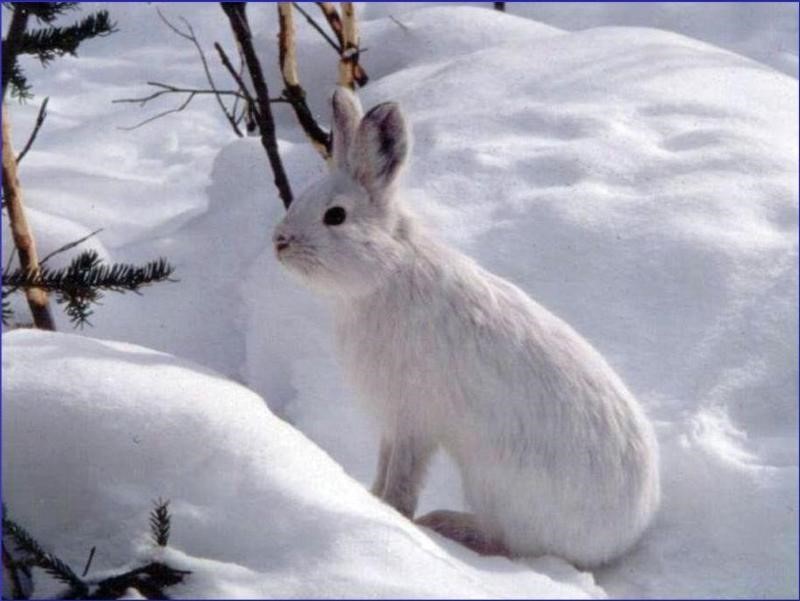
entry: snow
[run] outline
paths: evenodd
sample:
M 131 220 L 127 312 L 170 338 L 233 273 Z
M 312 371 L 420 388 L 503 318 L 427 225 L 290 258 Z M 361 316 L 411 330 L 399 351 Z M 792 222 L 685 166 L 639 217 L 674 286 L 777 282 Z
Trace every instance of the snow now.
M 169 593 L 189 598 L 382 597 L 521 597 L 527 590 L 548 598 L 583 596 L 597 591 L 590 580 L 561 561 L 552 566 L 577 583 L 567 584 L 496 558 L 479 563 L 469 553 L 449 545 L 441 548 L 399 514 L 381 503 L 297 430 L 273 415 L 258 395 L 199 365 L 142 347 L 72 335 L 20 330 L 5 336 L 3 421 L 4 495 L 13 516 L 75 566 L 84 558 L 87 539 L 98 545 L 96 571 L 124 563 L 133 555 L 156 557 L 160 552 L 145 540 L 149 499 L 171 498 L 172 544 L 160 557 L 174 567 L 192 571 L 192 576 Z
M 797 6 L 793 4 L 513 4 L 506 15 L 473 6 L 362 5 L 363 64 L 373 80 L 360 94 L 365 107 L 388 99 L 400 101 L 412 124 L 415 144 L 406 183 L 407 200 L 441 236 L 530 293 L 586 336 L 623 376 L 656 424 L 661 446 L 664 505 L 653 527 L 632 555 L 595 573 L 580 573 L 555 557 L 521 562 L 477 558 L 440 539 L 422 534 L 366 494 L 377 456 L 377 438 L 339 373 L 325 305 L 286 275 L 273 258 L 268 236 L 282 213 L 258 139 L 235 139 L 212 101 L 195 101 L 186 111 L 130 133 L 117 130 L 172 105 L 140 109 L 108 100 L 145 94 L 146 79 L 203 85 L 202 72 L 191 48 L 167 32 L 150 6 L 111 5 L 122 32 L 42 71 L 29 66 L 36 93 L 51 96 L 50 117 L 20 171 L 38 242 L 47 250 L 103 226 L 93 243 L 115 260 L 142 261 L 164 254 L 174 263 L 179 282 L 147 289 L 144 297 L 108 295 L 84 334 L 143 345 L 182 359 L 119 343 L 20 332 L 4 335 L 4 491 L 11 512 L 54 547 L 80 564 L 93 540 L 109 539 L 101 567 L 115 567 L 131 558 L 131 539 L 143 531 L 151 498 L 173 498 L 175 525 L 170 560 L 195 571 L 179 596 L 433 596 L 796 597 L 798 593 L 797 229 L 798 163 Z M 298 17 L 300 74 L 313 109 L 325 124 L 336 56 Z M 276 107 L 282 154 L 296 192 L 325 168 L 283 107 Z M 421 501 L 421 510 L 461 507 L 460 483 L 451 463 L 439 456 Z M 189 17 L 204 44 L 231 41 L 218 6 L 172 6 L 164 13 Z M 278 81 L 274 61 L 275 17 L 265 6 L 249 8 L 270 83 Z M 129 423 L 155 442 L 140 458 L 125 449 L 119 423 Z M 38 105 L 11 106 L 16 146 L 21 145 Z M 24 419 L 36 437 L 5 437 L 10 420 Z M 71 475 L 69 504 L 50 478 Z M 77 501 L 94 497 L 101 519 Z M 53 438 L 49 451 L 32 446 Z

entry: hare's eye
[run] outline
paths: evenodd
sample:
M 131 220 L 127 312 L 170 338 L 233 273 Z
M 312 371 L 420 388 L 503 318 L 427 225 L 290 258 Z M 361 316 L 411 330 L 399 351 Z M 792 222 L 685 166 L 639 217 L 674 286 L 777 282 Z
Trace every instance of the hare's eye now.
M 323 221 L 326 225 L 333 226 L 342 224 L 346 218 L 346 213 L 345 209 L 339 206 L 335 206 L 328 209 L 324 214 Z

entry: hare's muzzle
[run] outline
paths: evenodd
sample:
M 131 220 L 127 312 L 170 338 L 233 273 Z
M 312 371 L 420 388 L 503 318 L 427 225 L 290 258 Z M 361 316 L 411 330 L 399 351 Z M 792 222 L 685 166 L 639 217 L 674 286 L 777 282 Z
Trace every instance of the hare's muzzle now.
M 273 237 L 273 242 L 276 253 L 280 254 L 280 252 L 288 248 L 292 240 L 292 236 L 288 236 L 282 233 L 276 233 Z

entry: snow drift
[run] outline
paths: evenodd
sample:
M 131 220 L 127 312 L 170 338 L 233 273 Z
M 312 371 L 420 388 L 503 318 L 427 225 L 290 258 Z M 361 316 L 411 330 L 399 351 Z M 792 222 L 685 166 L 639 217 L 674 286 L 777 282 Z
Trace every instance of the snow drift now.
M 365 107 L 389 99 L 399 101 L 410 117 L 416 142 L 406 180 L 406 199 L 442 237 L 530 293 L 589 339 L 624 378 L 656 423 L 662 454 L 664 505 L 654 526 L 630 557 L 593 575 L 606 594 L 639 597 L 797 597 L 798 591 L 797 230 L 798 80 L 751 59 L 674 33 L 635 27 L 604 27 L 569 33 L 534 21 L 473 7 L 398 8 L 395 21 L 382 16 L 387 7 L 367 6 L 362 27 L 365 66 L 373 81 L 360 93 Z M 97 238 L 114 260 L 138 261 L 165 253 L 176 266 L 180 282 L 147 290 L 144 298 L 108 296 L 91 334 L 145 345 L 210 367 L 250 387 L 363 485 L 371 481 L 378 438 L 355 406 L 336 364 L 326 310 L 308 291 L 297 288 L 273 258 L 268 236 L 282 214 L 262 150 L 255 139 L 233 140 L 222 119 L 209 117 L 215 107 L 196 104 L 168 124 L 123 135 L 113 129 L 143 117 L 133 109 L 99 102 L 133 94 L 131 80 L 201 78 L 193 53 L 175 54 L 175 64 L 161 66 L 152 58 L 174 49 L 154 32 L 158 17 L 140 7 L 119 7 L 131 33 L 118 34 L 132 54 L 114 58 L 113 77 L 105 58 L 64 59 L 62 97 L 51 101 L 55 139 L 43 132 L 21 169 L 31 207 L 90 228 L 113 225 Z M 336 58 L 315 33 L 298 25 L 301 76 L 316 114 L 326 123 Z M 564 595 L 535 573 L 505 561 L 483 562 L 472 594 Z M 298 190 L 325 168 L 281 106 L 276 110 L 282 152 L 292 183 Z M 462 503 L 458 478 L 445 458 L 439 458 L 419 509 L 457 508 Z M 748 34 L 743 20 L 697 19 L 687 28 L 718 27 L 704 38 L 715 40 L 726 22 L 743 36 L 729 47 L 778 56 L 761 41 L 771 34 L 763 11 Z M 151 497 L 170 493 L 149 486 L 149 477 L 134 473 L 128 505 L 132 528 L 140 529 Z M 265 65 L 274 59 L 274 17 L 251 9 Z M 225 25 L 210 7 L 196 7 L 191 20 L 210 38 L 226 40 Z M 240 565 L 228 552 L 186 546 L 176 531 L 175 545 L 194 556 Z M 571 584 L 574 569 L 534 561 L 532 569 Z M 387 563 L 354 586 L 364 594 L 381 594 L 373 579 Z M 68 153 L 75 140 L 87 147 L 93 168 Z M 54 519 L 34 532 L 59 534 L 53 544 L 69 543 Z M 68 179 L 51 176 L 52 156 L 63 156 Z M 469 556 L 437 539 L 436 548 L 462 563 Z M 480 587 L 487 573 L 509 579 L 490 592 Z M 18 504 L 33 509 L 42 497 L 29 488 Z M 191 519 L 175 494 L 176 526 Z M 80 197 L 82 174 L 93 182 L 81 202 L 56 202 Z M 446 589 L 413 588 L 406 594 L 446 594 Z M 642 5 L 638 23 L 658 24 Z M 286 584 L 283 595 L 313 594 Z M 797 68 L 794 54 L 776 66 Z M 282 538 L 287 554 L 300 542 Z M 423 586 L 405 572 L 404 586 Z M 35 107 L 11 108 L 29 118 Z M 192 522 L 198 540 L 207 526 Z M 593 25 L 575 18 L 571 28 Z M 248 571 L 226 582 L 246 581 Z M 243 550 L 254 540 L 245 532 Z
M 478 564 L 466 551 L 442 549 L 411 523 L 373 497 L 303 435 L 271 414 L 259 396 L 207 369 L 146 348 L 70 335 L 22 331 L 5 335 L 3 369 L 3 494 L 11 515 L 71 564 L 79 565 L 92 545 L 98 546 L 95 570 L 120 566 L 133 554 L 148 555 L 145 525 L 150 498 L 172 498 L 172 539 L 165 558 L 172 566 L 194 572 L 169 594 L 190 598 L 381 597 L 457 597 L 586 596 L 593 588 L 591 578 L 572 571 L 577 585 L 569 585 L 497 559 Z M 570 567 L 554 562 L 562 573 Z

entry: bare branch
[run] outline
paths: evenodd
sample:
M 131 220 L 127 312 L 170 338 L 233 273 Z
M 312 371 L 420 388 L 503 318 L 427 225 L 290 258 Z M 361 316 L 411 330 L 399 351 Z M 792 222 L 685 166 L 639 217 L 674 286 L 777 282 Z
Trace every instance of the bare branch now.
M 255 107 L 256 105 L 255 101 L 249 91 L 244 81 L 241 73 L 236 71 L 226 53 L 219 43 L 215 41 L 214 46 L 218 53 L 221 61 L 223 65 L 228 71 L 237 84 L 243 96 L 251 107 Z M 271 100 L 272 103 L 278 100 Z
M 293 200 L 291 187 L 279 154 L 275 129 L 275 125 L 271 110 L 268 89 L 261 66 L 253 45 L 251 30 L 246 14 L 246 2 L 221 2 L 221 7 L 228 18 L 233 32 L 245 60 L 256 97 L 258 110 L 256 114 L 260 133 L 261 141 L 267 155 L 274 177 L 274 181 L 285 208 L 289 207 Z M 228 71 L 235 72 L 231 65 Z
M 389 19 L 396 23 L 399 27 L 405 31 L 409 31 L 410 29 L 407 25 L 402 22 L 392 15 L 389 15 Z
M 161 11 L 160 8 L 156 7 L 156 11 L 161 21 L 171 30 L 177 35 L 189 41 L 193 41 L 192 35 L 186 33 L 181 31 L 168 20 Z
M 50 253 L 43 259 L 39 263 L 40 267 L 44 265 L 50 258 L 66 251 L 77 246 L 101 232 L 104 228 L 100 228 L 83 237 L 79 239 L 69 243 L 55 250 Z
M 176 27 L 161 13 L 160 9 L 156 8 L 157 12 L 162 21 L 174 32 L 181 37 L 192 42 L 198 53 L 209 85 L 212 90 L 216 91 L 216 86 L 214 81 L 204 52 L 198 40 L 190 23 L 185 18 L 180 17 L 188 32 L 182 32 Z M 239 137 L 243 137 L 243 134 L 239 128 L 233 114 L 229 112 L 222 99 L 222 95 L 218 93 L 214 93 L 215 97 L 219 106 L 232 128 L 235 134 Z
M 359 36 L 354 6 L 353 2 L 341 2 L 342 42 L 342 49 L 339 67 L 339 84 L 355 90 L 356 84 L 363 87 L 369 79 L 359 65 Z
M 341 59 L 340 66 L 340 81 L 344 73 L 346 79 L 353 80 L 362 88 L 368 81 L 368 77 L 364 69 L 358 62 L 358 37 L 354 11 L 351 3 L 341 3 L 343 12 L 350 11 L 350 41 L 355 44 L 353 48 L 348 49 L 345 39 L 348 33 L 344 29 L 348 26 L 343 24 L 343 20 L 332 2 L 316 2 L 338 40 L 338 51 Z M 348 66 L 342 66 L 346 60 Z
M 292 3 L 286 2 L 278 2 L 279 24 L 279 63 L 284 85 L 283 96 L 290 102 L 299 123 L 310 142 L 325 161 L 331 159 L 331 136 L 320 127 L 314 118 L 305 100 L 305 91 L 300 84 L 298 75 L 295 48 Z
M 317 5 L 321 10 L 338 41 L 339 53 L 341 54 L 344 45 L 343 36 L 343 30 L 342 23 L 337 10 L 334 4 L 330 2 L 316 2 Z
M 112 100 L 112 103 L 138 103 L 141 105 L 167 94 L 177 93 L 196 94 L 194 95 L 211 94 L 226 95 L 246 99 L 246 96 L 239 92 L 234 90 L 228 90 L 206 89 L 182 87 L 175 86 L 158 82 L 147 82 L 147 85 L 161 89 L 150 95 L 141 97 L 116 99 Z
M 47 115 L 46 107 L 49 101 L 49 97 L 46 97 L 43 102 L 39 110 L 34 127 L 28 139 L 23 148 L 17 156 L 16 161 L 18 165 L 30 149 Z
M 338 54 L 341 54 L 341 46 L 329 36 L 315 20 L 302 8 L 301 3 L 293 2 L 292 5 L 304 16 L 306 20 L 328 43 Z
M 124 131 L 131 131 L 171 114 L 184 111 L 197 94 L 192 92 L 187 97 L 184 102 L 179 105 L 178 107 L 164 111 L 142 121 L 132 126 L 121 126 L 117 128 Z
M 90 551 L 88 558 L 83 571 L 81 577 L 85 577 L 88 573 L 93 559 L 95 555 L 96 550 L 96 546 L 93 546 Z

